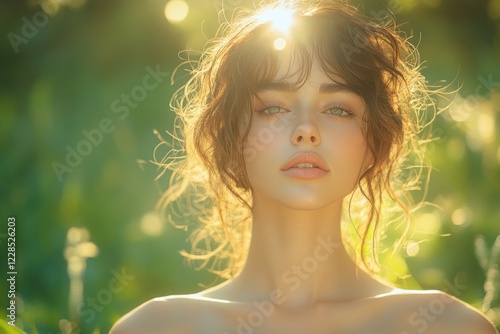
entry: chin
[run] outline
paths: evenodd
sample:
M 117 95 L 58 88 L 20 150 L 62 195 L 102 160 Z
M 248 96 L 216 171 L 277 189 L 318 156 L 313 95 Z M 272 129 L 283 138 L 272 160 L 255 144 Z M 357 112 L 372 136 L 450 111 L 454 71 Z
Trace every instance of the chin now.
M 312 211 L 324 209 L 328 207 L 334 206 L 342 202 L 343 197 L 330 198 L 320 197 L 316 194 L 309 196 L 304 195 L 300 196 L 295 196 L 294 198 L 290 198 L 279 200 L 278 201 L 281 205 L 289 209 L 295 210 L 306 211 Z
M 271 185 L 268 183 L 259 183 L 253 188 L 253 192 L 254 203 L 259 202 L 265 206 L 275 207 L 277 210 L 280 207 L 293 210 L 308 211 L 320 210 L 335 206 L 342 202 L 345 197 L 352 193 L 354 186 L 347 183 L 339 183 L 335 186 L 327 186 L 325 183 L 321 184 L 311 184 L 288 186 L 280 184 Z

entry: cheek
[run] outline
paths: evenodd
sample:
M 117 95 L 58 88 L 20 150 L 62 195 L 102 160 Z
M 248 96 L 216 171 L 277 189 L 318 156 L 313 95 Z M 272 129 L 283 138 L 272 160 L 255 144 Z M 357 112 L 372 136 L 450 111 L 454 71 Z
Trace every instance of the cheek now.
M 329 140 L 335 147 L 333 151 L 334 157 L 336 161 L 336 165 L 344 169 L 344 171 L 350 174 L 361 172 L 365 164 L 367 148 L 365 139 L 362 130 L 358 127 L 352 127 L 354 128 L 337 129 Z
M 252 148 L 258 151 L 262 151 L 267 146 L 273 142 L 275 138 L 275 134 L 267 127 L 256 129 L 252 129 L 249 134 L 248 139 L 246 143 L 248 148 Z
M 273 150 L 274 145 L 278 142 L 278 138 L 282 133 L 285 127 L 279 127 L 274 123 L 270 123 L 260 124 L 259 122 L 255 122 L 252 125 L 247 138 L 244 144 L 244 154 L 245 160 L 247 164 L 251 164 L 254 160 L 263 158 L 267 154 L 266 151 Z
M 244 144 L 244 148 L 243 150 L 245 162 L 248 166 L 253 164 L 260 154 L 265 148 L 269 144 L 269 140 L 267 134 L 264 134 L 260 131 L 256 131 L 253 128 L 249 133 L 247 138 Z
M 329 129 L 325 129 L 324 133 L 329 137 L 329 141 L 334 143 L 340 149 L 349 151 L 354 149 L 356 151 L 364 149 L 366 145 L 362 130 L 357 123 L 351 122 L 350 123 L 340 124 L 336 124 Z

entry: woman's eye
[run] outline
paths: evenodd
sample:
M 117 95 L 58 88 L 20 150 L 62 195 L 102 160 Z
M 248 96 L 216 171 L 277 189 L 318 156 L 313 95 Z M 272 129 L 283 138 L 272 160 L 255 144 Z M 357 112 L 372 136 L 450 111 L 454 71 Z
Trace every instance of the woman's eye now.
M 331 108 L 327 110 L 326 109 L 325 113 L 338 116 L 350 116 L 352 113 L 344 109 L 340 108 Z
M 262 110 L 261 112 L 268 115 L 273 115 L 281 113 L 286 112 L 286 109 L 276 106 L 270 106 L 272 107 L 268 107 Z

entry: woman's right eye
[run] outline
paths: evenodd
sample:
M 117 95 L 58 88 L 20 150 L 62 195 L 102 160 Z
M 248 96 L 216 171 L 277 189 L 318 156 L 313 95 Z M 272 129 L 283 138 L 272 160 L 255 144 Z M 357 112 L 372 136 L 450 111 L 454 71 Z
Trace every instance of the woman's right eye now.
M 275 115 L 281 113 L 287 112 L 287 110 L 281 107 L 277 106 L 271 106 L 263 109 L 262 108 L 260 112 L 267 115 Z

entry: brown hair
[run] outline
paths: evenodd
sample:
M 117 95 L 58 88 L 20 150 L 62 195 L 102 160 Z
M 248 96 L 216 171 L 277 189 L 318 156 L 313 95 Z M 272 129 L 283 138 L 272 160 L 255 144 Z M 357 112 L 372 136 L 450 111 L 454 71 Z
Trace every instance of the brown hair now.
M 369 109 L 365 116 L 366 129 L 364 135 L 374 161 L 360 177 L 359 185 L 349 201 L 349 218 L 358 199 L 369 202 L 367 215 L 355 226 L 361 241 L 357 254 L 366 266 L 371 269 L 365 254 L 375 247 L 384 195 L 404 212 L 405 221 L 409 222 L 411 202 L 408 191 L 417 187 L 422 169 L 409 173 L 407 166 L 422 165 L 421 142 L 418 135 L 424 125 L 426 110 L 430 101 L 424 80 L 419 71 L 418 52 L 391 26 L 370 22 L 354 7 L 343 1 L 298 1 L 287 3 L 287 9 L 293 12 L 294 23 L 288 35 L 272 28 L 270 21 L 262 20 L 262 13 L 278 4 L 273 4 L 223 25 L 224 36 L 213 40 L 192 67 L 189 81 L 174 94 L 171 105 L 177 117 L 169 153 L 157 163 L 171 172 L 169 187 L 162 196 L 158 206 L 162 212 L 168 211 L 170 220 L 174 223 L 180 219 L 196 220 L 199 225 L 192 233 L 192 251 L 185 254 L 188 258 L 201 261 L 201 268 L 214 259 L 209 268 L 223 277 L 231 277 L 238 273 L 246 256 L 251 224 L 251 189 L 245 169 L 243 145 L 249 129 L 240 134 L 240 124 L 243 117 L 252 117 L 252 100 L 260 83 L 273 79 L 280 66 L 277 57 L 279 51 L 272 46 L 276 38 L 283 37 L 300 67 L 299 84 L 307 80 L 313 62 L 318 62 L 326 73 L 339 75 L 351 89 L 364 99 Z M 411 153 L 417 160 L 408 159 Z

